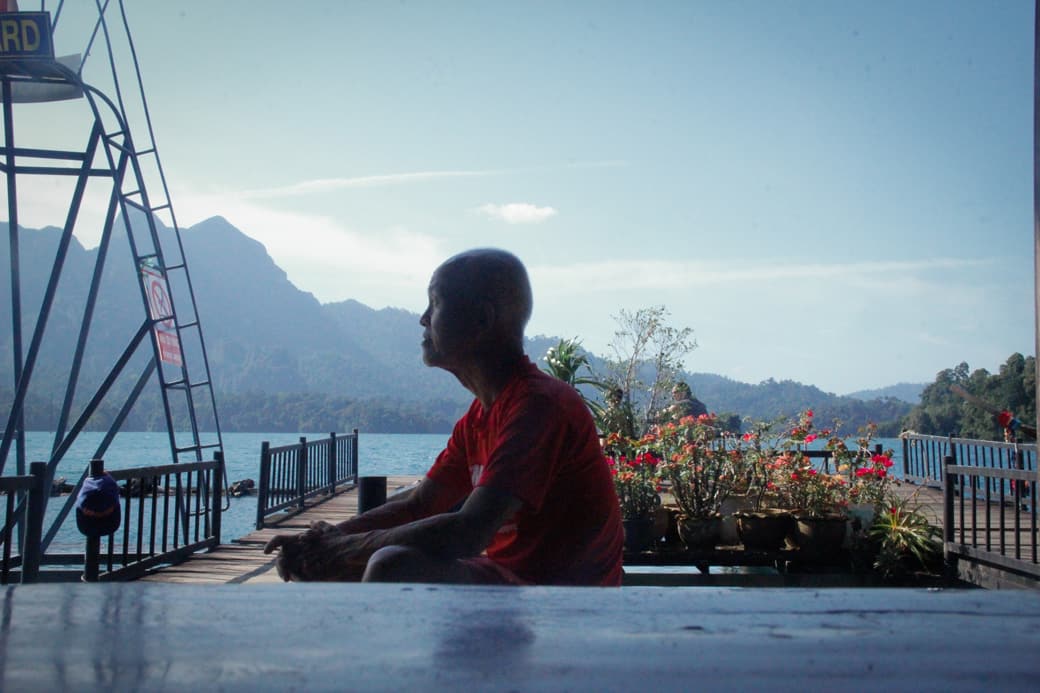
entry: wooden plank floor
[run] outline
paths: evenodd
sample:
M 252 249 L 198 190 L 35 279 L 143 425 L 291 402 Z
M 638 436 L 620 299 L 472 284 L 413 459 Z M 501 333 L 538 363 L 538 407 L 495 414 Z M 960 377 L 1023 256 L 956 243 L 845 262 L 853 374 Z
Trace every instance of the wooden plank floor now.
M 294 533 L 305 530 L 313 520 L 324 520 L 336 524 L 357 514 L 358 494 L 355 486 L 333 496 L 318 499 L 301 513 L 278 520 L 270 519 L 271 527 L 255 531 L 228 544 L 223 544 L 213 551 L 197 553 L 182 563 L 162 568 L 140 579 L 145 582 L 226 584 L 231 583 L 281 582 L 274 568 L 275 555 L 265 555 L 262 549 L 269 539 L 278 533 Z M 387 495 L 403 489 L 419 480 L 419 476 L 389 476 L 387 482 Z

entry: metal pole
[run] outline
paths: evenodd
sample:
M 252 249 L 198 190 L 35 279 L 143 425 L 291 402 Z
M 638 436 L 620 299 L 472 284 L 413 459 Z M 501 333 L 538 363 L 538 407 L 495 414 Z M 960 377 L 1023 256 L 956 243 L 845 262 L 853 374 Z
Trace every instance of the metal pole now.
M 2 83 L 6 176 L 8 203 L 8 212 L 11 284 L 12 350 L 14 362 L 14 382 L 16 389 L 21 380 L 23 365 L 22 326 L 17 195 L 15 168 L 13 121 L 12 88 L 10 80 L 5 79 Z M 24 445 L 23 420 L 21 403 L 13 401 L 11 411 L 13 430 L 16 446 L 16 474 L 24 474 Z M 0 445 L 0 473 L 4 469 L 11 440 L 12 426 L 9 426 Z
M 335 432 L 331 432 L 328 444 L 327 474 L 329 489 L 328 491 L 329 495 L 334 495 L 336 487 L 337 449 L 337 438 Z
M 297 462 L 297 494 L 299 506 L 302 510 L 305 506 L 306 482 L 307 477 L 308 457 L 307 439 L 304 437 L 300 437 L 300 447 Z
M 1035 338 L 1034 347 L 1037 375 L 1035 390 L 1035 401 L 1040 403 L 1040 0 L 1035 2 L 1034 19 L 1034 176 L 1034 326 Z M 1037 407 L 1035 425 L 1040 431 L 1040 407 Z M 1040 484 L 1040 464 L 1037 464 L 1035 483 Z

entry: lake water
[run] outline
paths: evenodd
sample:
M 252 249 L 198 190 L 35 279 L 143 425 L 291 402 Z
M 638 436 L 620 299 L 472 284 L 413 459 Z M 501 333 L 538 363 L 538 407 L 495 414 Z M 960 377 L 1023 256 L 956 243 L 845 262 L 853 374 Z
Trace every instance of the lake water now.
M 359 436 L 359 475 L 423 475 L 447 443 L 450 434 L 368 434 L 361 432 Z M 119 469 L 170 463 L 171 457 L 168 438 L 165 433 L 132 432 L 119 434 L 105 455 L 106 469 Z M 231 483 L 246 478 L 259 479 L 260 446 L 267 440 L 273 447 L 299 442 L 300 434 L 224 433 L 223 440 L 228 479 Z M 255 524 L 256 495 L 229 498 L 230 506 L 222 518 L 222 541 L 228 542 L 252 532 Z M 74 483 L 85 468 L 103 437 L 103 433 L 82 433 L 60 465 L 55 476 L 64 477 Z M 54 435 L 43 432 L 26 432 L 26 461 L 48 460 Z M 82 538 L 75 526 L 75 518 L 70 515 L 52 545 L 52 550 L 82 550 Z M 882 445 L 895 451 L 893 471 L 896 476 L 902 475 L 902 449 L 900 439 L 877 439 Z M 65 498 L 52 498 L 49 503 L 45 532 L 49 528 Z M 15 473 L 13 452 L 9 457 L 5 473 Z M 303 434 L 310 440 L 328 438 L 328 433 Z

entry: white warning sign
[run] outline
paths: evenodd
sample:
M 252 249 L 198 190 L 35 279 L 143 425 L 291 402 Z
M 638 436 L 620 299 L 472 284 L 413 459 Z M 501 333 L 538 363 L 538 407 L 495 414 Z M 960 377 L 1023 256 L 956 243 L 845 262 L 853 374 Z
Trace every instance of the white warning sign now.
M 154 333 L 161 361 L 168 364 L 179 367 L 183 365 L 181 348 L 175 324 L 172 303 L 169 296 L 169 288 L 163 271 L 153 263 L 142 261 L 140 265 L 141 279 L 148 301 L 150 317 L 154 320 Z

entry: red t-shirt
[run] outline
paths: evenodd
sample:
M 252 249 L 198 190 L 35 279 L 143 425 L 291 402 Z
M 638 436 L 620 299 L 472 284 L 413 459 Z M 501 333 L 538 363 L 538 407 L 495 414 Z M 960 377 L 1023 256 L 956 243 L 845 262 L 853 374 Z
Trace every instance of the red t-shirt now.
M 618 501 L 590 412 L 575 388 L 541 371 L 526 358 L 517 375 L 506 386 L 486 413 L 477 399 L 456 425 L 445 450 L 440 454 L 426 476 L 463 497 L 477 486 L 487 486 L 510 494 L 524 503 L 514 518 L 503 525 L 486 550 L 487 556 L 529 583 L 540 584 L 617 586 L 621 583 L 623 538 Z

